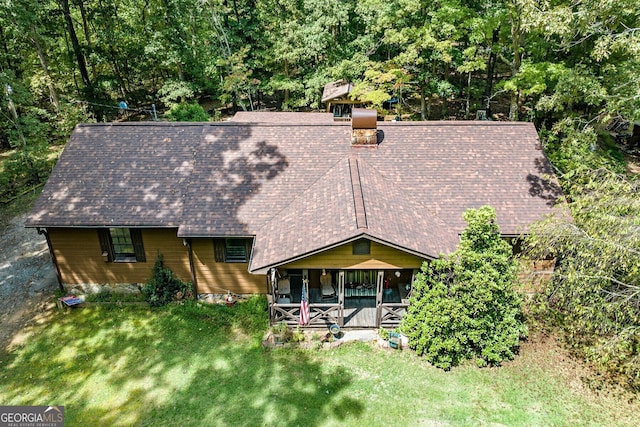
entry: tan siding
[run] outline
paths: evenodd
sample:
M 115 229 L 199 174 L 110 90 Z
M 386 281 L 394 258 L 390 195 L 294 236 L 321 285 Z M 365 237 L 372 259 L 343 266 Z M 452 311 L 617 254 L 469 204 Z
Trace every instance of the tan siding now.
M 63 283 L 68 284 L 93 283 L 144 283 L 149 279 L 157 254 L 162 252 L 165 266 L 171 269 L 181 280 L 191 281 L 187 248 L 183 246 L 182 240 L 176 237 L 177 229 L 142 229 L 142 238 L 147 262 L 120 263 L 103 261 L 97 229 L 73 229 L 55 228 L 48 230 L 52 245 L 61 273 Z
M 300 269 L 304 268 L 313 269 L 325 268 L 332 269 L 389 269 L 420 268 L 424 259 L 390 247 L 381 244 L 376 242 L 371 242 L 371 249 L 369 255 L 353 255 L 351 243 L 346 244 L 326 251 L 322 253 L 281 266 L 287 269 Z
M 95 283 L 143 283 L 148 280 L 158 252 L 163 254 L 166 266 L 172 269 L 177 276 L 186 281 L 191 279 L 189 267 L 188 252 L 181 239 L 177 238 L 175 229 L 143 229 L 142 236 L 147 262 L 127 263 L 105 262 L 102 257 L 97 230 L 93 229 L 59 229 L 48 229 L 51 240 L 62 276 L 63 284 Z M 233 263 L 215 262 L 212 239 L 194 239 L 192 243 L 195 270 L 199 293 L 222 293 L 229 291 L 242 294 L 267 292 L 266 276 L 249 274 L 247 263 Z M 420 268 L 423 259 L 372 241 L 370 255 L 352 255 L 352 245 L 347 244 L 314 256 L 282 266 L 287 269 L 391 269 Z
M 198 287 L 198 293 L 213 293 L 217 294 L 229 291 L 235 293 L 245 294 L 256 293 L 267 293 L 266 275 L 256 275 L 248 273 L 248 263 L 234 263 L 216 262 L 214 258 L 213 239 L 193 239 L 192 244 L 194 261 L 194 265 Z

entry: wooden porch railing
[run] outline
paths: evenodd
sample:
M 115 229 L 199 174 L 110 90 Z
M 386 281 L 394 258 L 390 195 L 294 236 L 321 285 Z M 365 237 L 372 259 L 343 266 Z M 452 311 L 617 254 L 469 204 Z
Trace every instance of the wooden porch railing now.
M 303 327 L 321 327 L 325 328 L 335 323 L 343 327 L 343 309 L 340 304 L 332 303 L 313 303 L 309 304 L 310 312 L 310 322 Z M 295 326 L 299 324 L 300 314 L 300 303 L 273 303 L 271 306 L 271 319 L 273 323 L 283 322 L 290 326 Z
M 406 312 L 409 305 L 408 303 L 381 303 L 378 308 L 378 317 L 377 322 L 380 327 L 397 327 Z

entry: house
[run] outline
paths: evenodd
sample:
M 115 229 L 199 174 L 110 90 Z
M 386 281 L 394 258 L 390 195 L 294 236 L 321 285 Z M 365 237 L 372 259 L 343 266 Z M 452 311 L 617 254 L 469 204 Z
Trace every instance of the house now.
M 326 84 L 323 89 L 323 93 L 320 101 L 326 105 L 326 111 L 333 113 L 334 119 L 337 120 L 347 120 L 351 116 L 351 112 L 354 107 L 358 107 L 363 105 L 363 101 L 352 100 L 349 96 L 354 87 L 350 82 L 344 79 L 340 79 Z
M 146 283 L 157 255 L 162 253 L 166 265 L 184 280 L 193 282 L 197 294 L 269 294 L 272 321 L 298 322 L 302 284 L 308 283 L 312 326 L 335 322 L 343 326 L 377 327 L 397 324 L 405 311 L 413 277 L 423 262 L 454 250 L 465 224 L 461 215 L 468 207 L 494 206 L 504 238 L 518 238 L 532 222 L 549 213 L 560 192 L 531 123 L 472 121 L 406 122 L 376 122 L 375 113 L 357 109 L 352 122 L 334 122 L 331 113 L 240 113 L 230 122 L 202 123 L 134 123 L 78 124 L 25 225 L 39 230 L 47 239 L 60 284 L 66 287 L 95 283 Z

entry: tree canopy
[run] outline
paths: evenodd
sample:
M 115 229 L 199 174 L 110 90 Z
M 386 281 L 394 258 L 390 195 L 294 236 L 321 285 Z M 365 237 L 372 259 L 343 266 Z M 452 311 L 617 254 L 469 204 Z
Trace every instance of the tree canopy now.
M 161 112 L 172 107 L 162 97 L 179 83 L 190 89 L 181 102 L 197 100 L 208 109 L 250 109 L 254 108 L 319 109 L 321 90 L 325 83 L 342 78 L 363 85 L 359 95 L 382 108 L 380 99 L 396 97 L 402 111 L 421 119 L 473 118 L 477 109 L 487 109 L 513 119 L 546 121 L 549 128 L 569 114 L 588 122 L 598 115 L 604 122 L 620 114 L 628 120 L 638 120 L 638 60 L 640 47 L 637 9 L 632 2 L 499 0 L 462 1 L 352 0 L 307 0 L 296 2 L 273 0 L 73 0 L 7 0 L 0 4 L 0 74 L 3 83 L 12 85 L 19 115 L 36 114 L 40 120 L 51 120 L 65 103 L 86 111 L 99 120 L 116 118 L 118 100 L 124 100 L 135 110 L 155 102 Z M 15 144 L 10 117 L 3 117 L 4 145 Z
M 640 203 L 638 196 L 640 181 L 603 169 L 596 171 L 576 173 L 574 186 L 569 205 L 573 216 L 559 213 L 533 226 L 526 242 L 527 254 L 534 259 L 555 258 L 555 270 L 552 278 L 537 297 L 539 313 L 545 322 L 561 328 L 565 338 L 576 352 L 604 370 L 618 374 L 633 388 L 640 389 Z

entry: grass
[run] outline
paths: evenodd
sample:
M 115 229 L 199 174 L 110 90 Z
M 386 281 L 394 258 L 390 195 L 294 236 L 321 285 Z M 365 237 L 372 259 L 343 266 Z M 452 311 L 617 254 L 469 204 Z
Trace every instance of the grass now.
M 575 373 L 569 369 L 544 347 L 527 346 L 516 360 L 500 368 L 481 369 L 468 365 L 446 372 L 432 367 L 409 351 L 382 350 L 366 343 L 347 344 L 330 350 L 264 349 L 260 343 L 268 324 L 264 298 L 256 298 L 233 307 L 202 305 L 190 302 L 161 309 L 108 305 L 54 313 L 51 319 L 26 331 L 28 338 L 20 347 L 0 353 L 0 401 L 4 405 L 65 405 L 65 425 L 272 425 L 276 426 L 389 425 L 479 425 L 483 424 L 528 425 L 632 425 L 638 406 L 610 396 L 598 396 L 574 380 Z

